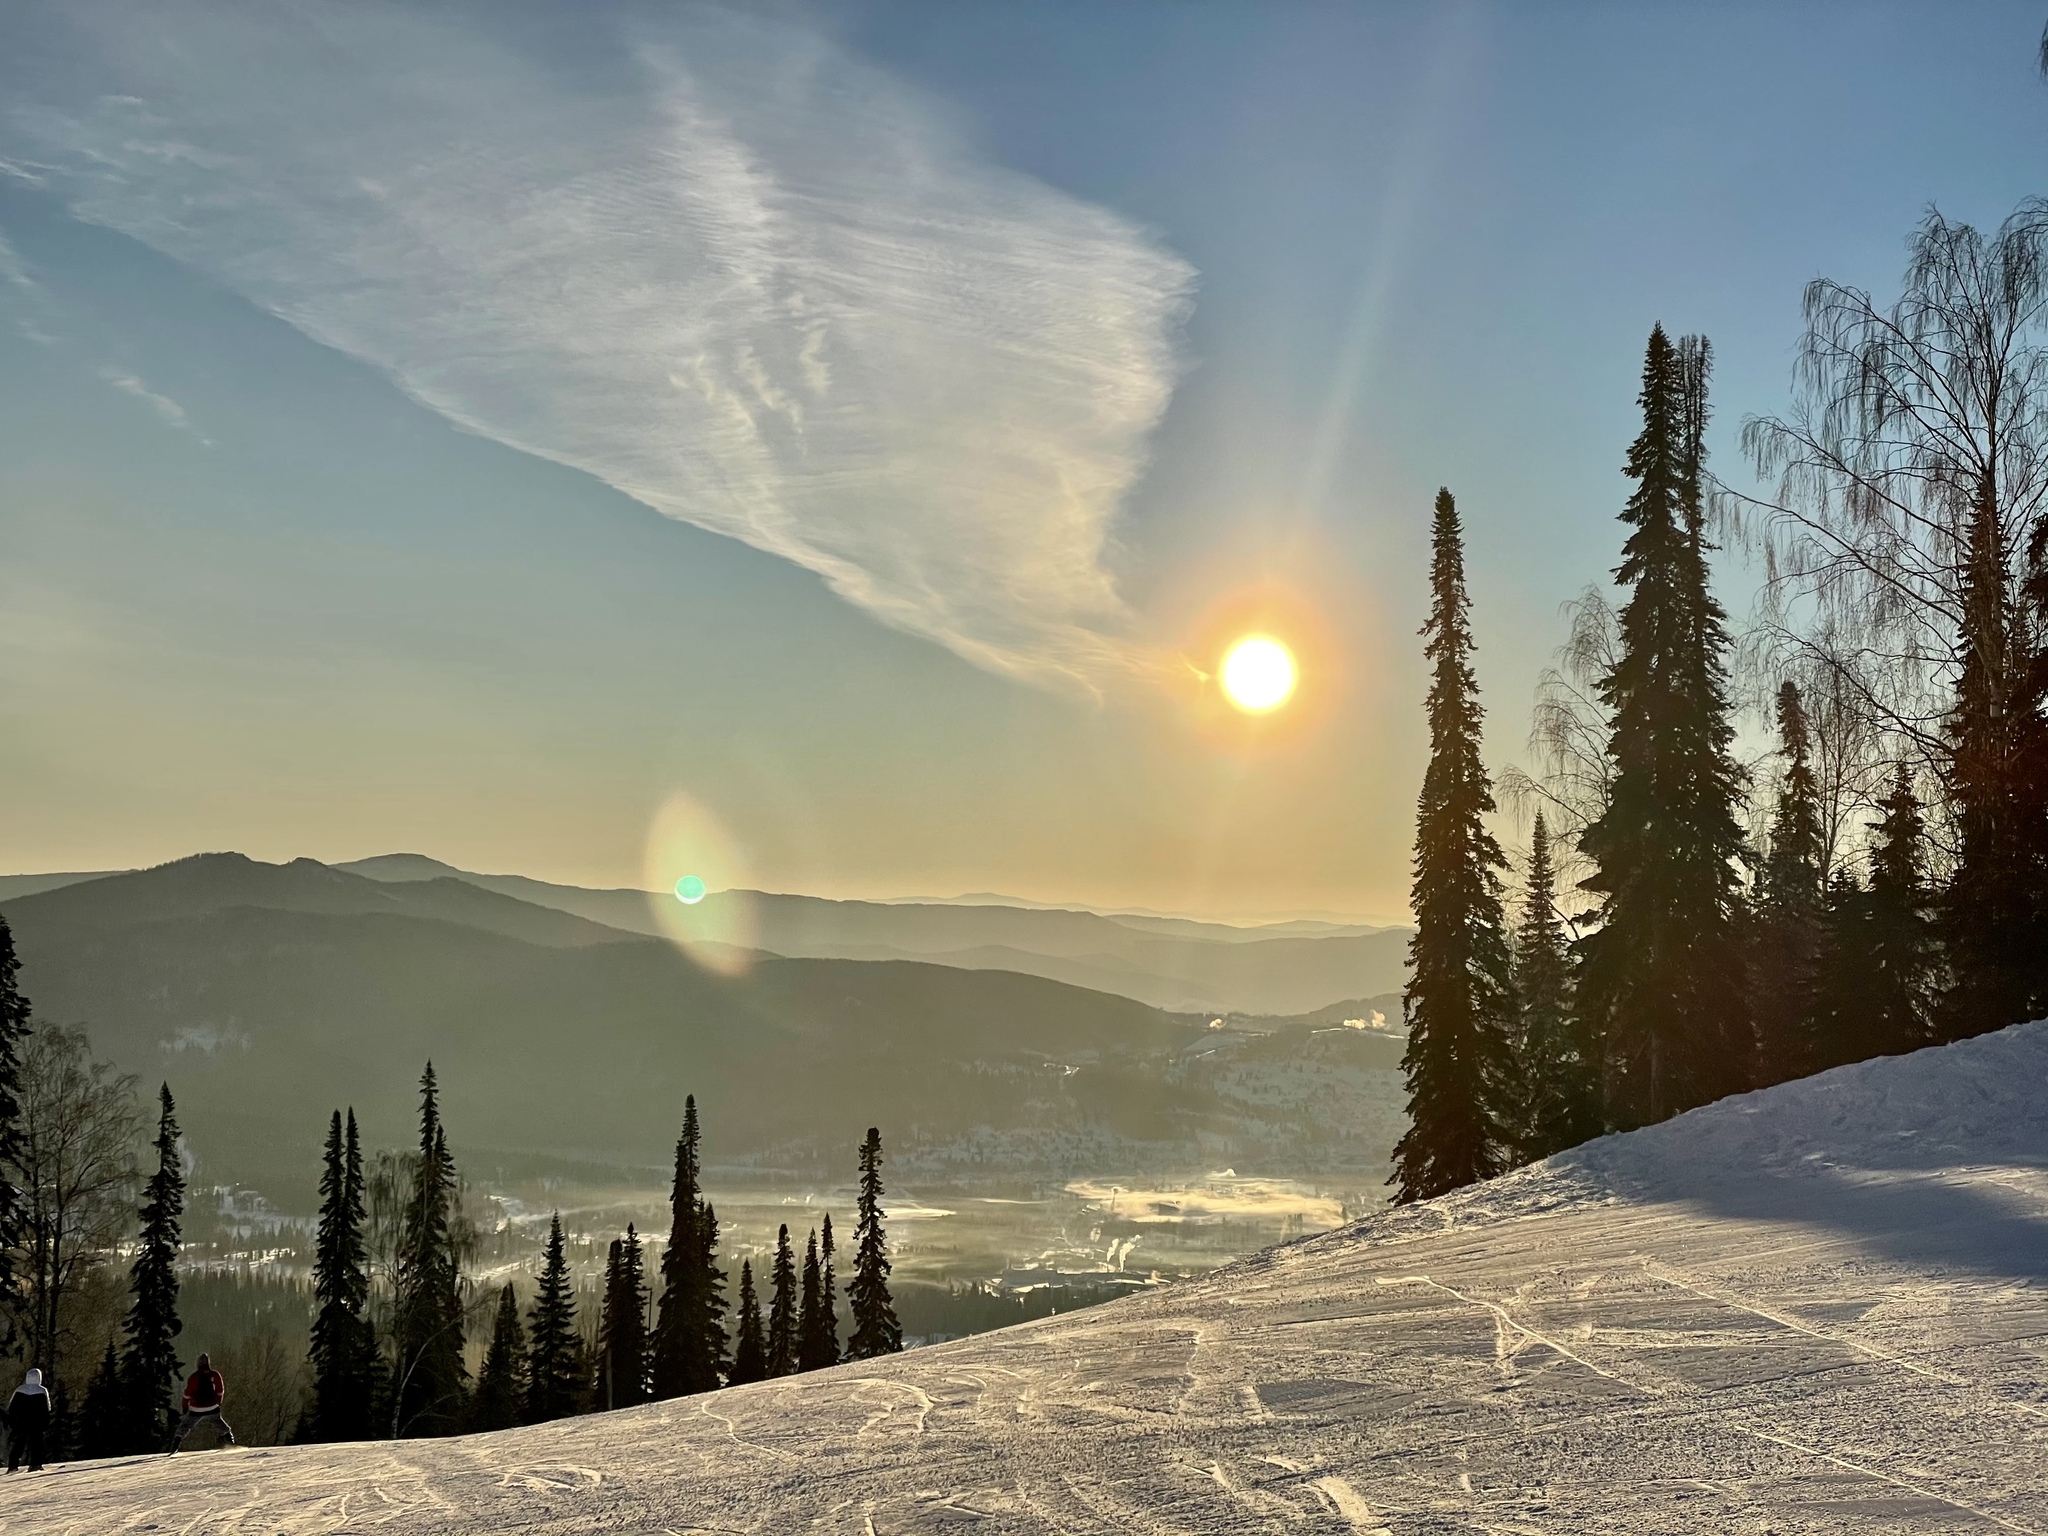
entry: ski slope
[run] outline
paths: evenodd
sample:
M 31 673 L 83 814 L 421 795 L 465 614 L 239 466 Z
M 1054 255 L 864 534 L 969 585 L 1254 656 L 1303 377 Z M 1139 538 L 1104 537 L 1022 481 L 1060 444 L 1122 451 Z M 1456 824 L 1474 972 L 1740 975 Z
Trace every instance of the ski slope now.
M 331 1531 L 597 1533 L 1098 1533 L 1102 1536 L 1462 1532 L 1626 1533 L 2048 1532 L 2048 1023 L 1730 1099 L 1656 1128 L 1606 1140 L 1483 1187 L 1256 1256 L 1196 1283 L 887 1361 L 561 1424 L 450 1441 L 246 1451 L 78 1466 L 0 1482 L 0 1533 L 292 1536 Z

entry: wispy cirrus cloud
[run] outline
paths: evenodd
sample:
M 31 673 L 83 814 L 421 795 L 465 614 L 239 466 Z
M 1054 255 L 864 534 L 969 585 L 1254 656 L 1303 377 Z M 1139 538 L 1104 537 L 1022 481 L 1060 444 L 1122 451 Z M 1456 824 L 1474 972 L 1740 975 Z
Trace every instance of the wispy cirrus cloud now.
M 761 13 L 694 8 L 622 13 L 607 47 L 581 7 L 578 46 L 560 54 L 502 22 L 512 10 L 178 0 L 65 0 L 11 8 L 0 28 L 0 82 L 12 107 L 0 129 L 0 151 L 29 167 L 76 211 L 206 271 L 323 342 L 380 367 L 417 399 L 472 431 L 591 473 L 666 515 L 737 538 L 817 572 L 848 601 L 1002 674 L 1095 686 L 1142 666 L 1106 558 L 1115 519 L 1175 384 L 1177 326 L 1194 281 L 1188 265 L 1126 219 L 985 160 L 915 93 L 807 26 Z

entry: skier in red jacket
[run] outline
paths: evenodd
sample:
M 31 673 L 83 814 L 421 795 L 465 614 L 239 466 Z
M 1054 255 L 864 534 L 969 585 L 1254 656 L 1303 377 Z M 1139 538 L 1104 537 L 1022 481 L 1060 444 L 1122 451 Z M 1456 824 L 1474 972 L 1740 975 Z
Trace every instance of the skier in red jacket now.
M 182 1416 L 169 1453 L 174 1455 L 201 1419 L 211 1418 L 227 1444 L 236 1445 L 235 1436 L 222 1415 L 225 1393 L 224 1382 L 221 1374 L 211 1368 L 209 1356 L 201 1352 L 194 1373 L 187 1379 L 182 1398 Z

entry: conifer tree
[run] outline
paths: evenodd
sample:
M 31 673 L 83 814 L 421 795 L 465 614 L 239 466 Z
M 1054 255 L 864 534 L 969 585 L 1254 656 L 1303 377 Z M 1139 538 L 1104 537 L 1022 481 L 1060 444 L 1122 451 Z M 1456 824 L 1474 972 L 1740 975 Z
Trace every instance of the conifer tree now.
M 172 1394 L 182 1375 L 175 1340 L 181 1330 L 175 1263 L 181 1247 L 181 1224 L 185 1189 L 174 1103 L 167 1083 L 160 1087 L 160 1119 L 154 1145 L 157 1166 L 145 1185 L 137 1252 L 130 1269 L 131 1304 L 124 1324 L 121 1376 L 127 1426 L 123 1447 L 134 1454 L 164 1448 L 172 1427 Z
M 0 1294 L 12 1293 L 14 1255 L 21 1246 L 25 1204 L 23 1193 L 11 1176 L 19 1165 L 22 1129 L 21 1090 L 21 1049 L 30 1027 L 32 1008 L 18 986 L 19 963 L 11 931 L 4 916 L 0 916 Z
M 860 1151 L 860 1162 L 854 1272 L 848 1288 L 854 1328 L 845 1354 L 848 1360 L 865 1359 L 901 1352 L 902 1338 L 888 1284 L 891 1268 L 883 1225 L 882 1141 L 878 1128 L 869 1128 Z
M 1799 689 L 1789 680 L 1782 684 L 1776 702 L 1776 717 L 1785 766 L 1771 825 L 1769 850 L 1762 867 L 1756 918 L 1756 943 L 1750 972 L 1761 1081 L 1781 1082 L 1833 1065 L 1819 1037 L 1818 1011 L 1824 937 L 1824 856 L 1818 789 L 1811 766 L 1809 729 Z
M 376 1347 L 367 1311 L 369 1297 L 362 1160 L 356 1122 L 351 1107 L 345 1125 L 339 1109 L 332 1114 L 325 1150 L 313 1280 L 316 1309 L 308 1354 L 313 1376 L 313 1397 L 302 1439 L 321 1441 L 355 1440 L 371 1437 Z
M 832 1269 L 832 1240 L 829 1214 L 824 1219 L 822 1244 L 816 1230 L 809 1236 L 802 1274 L 801 1302 L 797 1327 L 797 1369 L 802 1372 L 826 1368 L 838 1363 L 835 1284 Z
M 694 1094 L 686 1098 L 683 1126 L 677 1142 L 671 1196 L 672 1229 L 661 1262 L 662 1285 L 653 1344 L 653 1389 L 656 1399 L 671 1398 L 695 1390 L 692 1341 L 695 1332 L 694 1269 L 692 1257 L 699 1249 L 696 1230 L 701 1201 L 700 1178 L 700 1130 Z
M 686 1098 L 684 1124 L 677 1143 L 671 1200 L 672 1222 L 669 1241 L 662 1260 L 663 1284 L 653 1342 L 653 1397 L 664 1398 L 716 1389 L 724 1359 L 724 1277 L 716 1262 L 718 1226 L 714 1211 L 702 1198 L 699 1119 L 693 1095 Z
M 1514 938 L 1514 980 L 1521 1021 L 1517 1055 L 1524 1099 L 1520 1127 L 1521 1155 L 1525 1161 L 1539 1160 L 1601 1134 L 1597 1067 L 1579 1036 L 1571 1006 L 1570 975 L 1564 923 L 1557 907 L 1551 844 L 1545 817 L 1539 811 L 1534 819 L 1529 875 L 1520 922 Z
M 1943 902 L 1942 930 L 1953 980 L 1940 1001 L 1939 1024 L 1944 1038 L 1954 1040 L 2040 1017 L 2048 1008 L 2048 722 L 2042 714 L 2042 685 L 2048 681 L 2048 659 L 2032 647 L 2010 576 L 2008 547 L 2018 542 L 2010 508 L 2001 508 L 1996 475 L 2008 466 L 1993 461 L 1974 490 L 1963 570 L 1955 704 L 1946 725 L 1952 753 L 1947 776 L 1954 819 L 1956 862 Z M 2042 563 L 2048 531 L 2036 530 L 2031 555 L 2035 605 L 2048 595 L 2048 566 Z M 2004 437 L 1997 424 L 1984 437 L 1994 442 Z
M 528 1315 L 526 1422 L 535 1423 L 561 1418 L 580 1411 L 584 1382 L 584 1362 L 576 1323 L 574 1287 L 566 1257 L 559 1212 L 553 1218 L 536 1296 Z
M 624 1239 L 614 1240 L 609 1253 L 598 1343 L 598 1404 L 606 1409 L 634 1406 L 647 1398 L 648 1342 L 642 1246 L 631 1223 Z
M 1871 881 L 1867 891 L 1844 871 L 1830 885 L 1828 904 L 1828 961 L 1817 1011 L 1818 1068 L 1911 1051 L 1933 1042 L 1935 944 L 1929 915 L 1934 902 L 1924 878 L 1924 824 L 1908 771 L 1902 765 L 1884 802 L 1870 849 Z
M 781 1224 L 771 1274 L 771 1296 L 767 1340 L 766 1370 L 769 1377 L 792 1374 L 797 1368 L 797 1277 L 787 1224 Z
M 1870 855 L 1868 967 L 1873 986 L 1864 1026 L 1867 1032 L 1862 1055 L 1908 1052 L 1933 1042 L 1937 946 L 1930 916 L 1936 901 L 1926 879 L 1926 826 L 1909 770 L 1902 764 L 1884 801 Z
M 392 1416 L 392 1436 L 453 1434 L 459 1427 L 465 1412 L 467 1373 L 463 1355 L 464 1319 L 453 1227 L 458 1181 L 438 1108 L 437 1081 L 430 1061 L 421 1078 L 420 1146 L 413 1183 L 402 1217 L 394 1268 Z
M 490 1431 L 513 1427 L 521 1422 L 526 1404 L 525 1359 L 526 1345 L 513 1286 L 508 1283 L 502 1288 L 491 1338 L 477 1376 L 471 1407 L 470 1427 L 477 1431 Z
M 798 1314 L 796 1326 L 796 1369 L 801 1372 L 819 1369 L 818 1344 L 822 1307 L 822 1272 L 819 1261 L 817 1232 L 815 1228 L 808 1233 L 805 1257 L 801 1269 Z
M 102 1357 L 90 1381 L 79 1415 L 78 1452 L 82 1458 L 93 1459 L 122 1454 L 128 1428 L 121 1369 L 114 1341 L 110 1334 Z
M 727 1309 L 724 1293 L 725 1273 L 717 1267 L 719 1224 L 714 1207 L 708 1200 L 703 1203 L 695 1234 L 698 1247 L 694 1288 L 697 1299 L 693 1390 L 715 1391 L 721 1383 L 727 1363 L 725 1318 Z
M 767 1375 L 767 1360 L 762 1318 L 750 1260 L 743 1260 L 739 1287 L 737 1333 L 727 1385 L 736 1386 L 764 1380 Z
M 1431 612 L 1422 632 L 1435 671 L 1427 702 L 1432 747 L 1418 806 L 1413 899 L 1418 928 L 1409 948 L 1413 972 L 1403 1002 L 1410 1036 L 1403 1061 L 1412 1124 L 1395 1149 L 1397 1203 L 1431 1198 L 1503 1171 L 1512 1145 L 1516 1091 L 1513 1075 L 1514 1002 L 1498 872 L 1506 861 L 1484 820 L 1496 808 L 1481 758 L 1482 713 L 1469 657 L 1473 648 L 1464 578 L 1462 534 L 1454 501 L 1447 489 L 1438 492 L 1434 509 Z
M 1625 472 L 1638 483 L 1621 517 L 1632 528 L 1616 581 L 1632 590 L 1617 622 L 1621 655 L 1600 689 L 1611 714 L 1609 802 L 1579 840 L 1595 871 L 1582 887 L 1603 897 L 1597 927 L 1579 941 L 1578 1013 L 1604 1054 L 1606 1119 L 1622 1129 L 1646 1124 L 1743 1088 L 1751 1079 L 1753 1049 L 1737 914 L 1736 870 L 1743 840 L 1734 812 L 1743 776 L 1731 757 L 1725 667 L 1725 615 L 1709 592 L 1699 508 L 1706 355 L 1703 343 L 1675 350 L 1660 326 L 1649 337 L 1640 400 L 1645 426 L 1629 451 Z

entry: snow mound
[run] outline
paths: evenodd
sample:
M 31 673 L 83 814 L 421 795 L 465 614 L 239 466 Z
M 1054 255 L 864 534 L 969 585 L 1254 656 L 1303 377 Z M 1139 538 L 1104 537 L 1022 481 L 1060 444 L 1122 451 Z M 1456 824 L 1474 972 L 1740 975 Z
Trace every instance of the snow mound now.
M 1651 1129 L 1606 1139 L 1478 1188 L 1258 1255 L 1198 1283 L 887 1360 L 609 1415 L 461 1440 L 240 1452 L 74 1466 L 0 1484 L 0 1533 L 176 1530 L 193 1536 L 614 1531 L 1142 1536 L 1453 1532 L 1648 1533 L 2048 1531 L 2048 1023 L 1731 1098 Z

